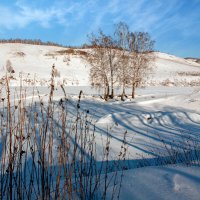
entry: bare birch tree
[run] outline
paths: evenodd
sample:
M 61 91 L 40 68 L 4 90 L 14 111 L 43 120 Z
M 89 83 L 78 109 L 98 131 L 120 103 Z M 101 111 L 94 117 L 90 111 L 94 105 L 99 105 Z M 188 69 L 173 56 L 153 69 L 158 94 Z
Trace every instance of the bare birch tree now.
M 100 31 L 98 36 L 94 36 L 90 37 L 91 47 L 92 45 L 92 50 L 90 54 L 88 54 L 87 59 L 89 62 L 91 66 L 90 73 L 90 79 L 92 83 L 92 85 L 97 87 L 101 87 L 103 86 L 105 92 L 104 93 L 104 98 L 107 100 L 109 97 L 112 98 L 114 97 L 114 88 L 115 84 L 117 81 L 117 66 L 118 60 L 116 48 L 116 44 L 113 39 L 112 37 L 106 35 L 101 31 Z
M 117 44 L 119 48 L 118 53 L 119 62 L 118 63 L 119 67 L 118 68 L 118 78 L 119 84 L 122 88 L 121 100 L 124 100 L 125 92 L 126 87 L 127 87 L 130 82 L 129 77 L 129 55 L 128 51 L 129 43 L 128 37 L 129 39 L 129 30 L 128 25 L 122 22 L 121 22 L 116 25 L 115 34 Z
M 132 90 L 132 98 L 135 98 L 135 89 L 139 86 L 144 82 L 148 75 L 151 69 L 151 63 L 154 59 L 154 56 L 152 52 L 153 51 L 154 41 L 152 40 L 151 39 L 149 34 L 144 32 L 136 32 L 134 33 L 129 33 L 129 39 L 130 63 L 129 72 Z

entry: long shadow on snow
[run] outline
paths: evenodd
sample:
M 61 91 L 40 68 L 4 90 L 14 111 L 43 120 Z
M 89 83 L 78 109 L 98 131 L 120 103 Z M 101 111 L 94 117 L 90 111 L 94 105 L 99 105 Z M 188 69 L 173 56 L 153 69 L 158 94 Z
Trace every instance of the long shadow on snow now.
M 123 120 L 117 118 L 117 115 L 113 114 L 113 119 L 119 123 L 123 127 L 129 131 L 145 137 L 145 138 L 149 138 L 153 141 L 160 142 L 160 138 L 156 137 L 155 131 L 163 135 L 166 135 L 166 143 L 176 147 L 176 142 L 173 143 L 172 137 L 173 135 L 177 138 L 179 135 L 178 133 L 174 133 L 174 131 L 183 131 L 188 132 L 189 128 L 187 127 L 195 127 L 195 131 L 187 133 L 191 135 L 197 137 L 198 130 L 200 129 L 200 124 L 191 119 L 187 111 L 183 111 L 177 108 L 177 109 L 166 107 L 162 109 L 164 110 L 159 112 L 159 117 L 161 118 L 164 116 L 169 116 L 172 123 L 172 127 L 165 124 L 158 118 L 157 120 L 160 127 L 156 127 L 150 123 L 146 123 L 141 115 L 145 113 L 150 113 L 153 111 L 148 111 L 147 109 L 137 106 L 137 109 L 133 108 L 124 108 L 122 105 L 119 109 L 116 105 L 102 104 L 102 113 L 98 113 L 97 117 L 102 117 L 106 114 L 109 114 L 110 112 L 117 113 L 128 113 L 128 116 L 136 118 L 144 127 L 138 126 L 137 128 L 129 119 L 123 118 Z M 149 144 L 143 145 L 143 148 L 137 145 L 137 141 L 132 143 L 127 140 L 127 145 L 154 156 L 153 158 L 146 158 L 125 160 L 115 160 L 103 161 L 95 161 L 97 169 L 102 170 L 101 173 L 117 171 L 125 170 L 130 169 L 148 166 L 157 166 L 169 164 L 187 163 L 195 160 L 200 159 L 200 149 L 191 149 L 187 151 L 176 153 L 175 155 L 161 156 L 155 152 L 154 154 L 146 148 Z M 95 111 L 95 106 L 98 107 L 98 103 L 92 102 L 85 102 L 85 101 L 81 103 L 81 107 L 82 111 L 83 111 L 89 108 L 94 107 L 94 113 Z M 181 123 L 178 121 L 176 121 L 176 116 L 173 115 L 174 112 L 178 112 L 184 115 L 188 121 L 187 124 Z M 105 135 L 109 134 L 113 139 L 122 142 L 122 138 L 116 136 L 110 133 L 102 128 L 97 127 L 99 132 L 95 133 L 97 134 L 103 133 Z M 69 108 L 68 111 L 74 117 L 76 108 Z M 145 133 L 148 128 L 152 129 L 153 133 Z M 30 168 L 32 166 L 31 157 L 26 165 L 30 164 Z M 71 142 L 75 143 L 74 137 L 70 137 Z M 85 154 L 89 160 L 91 155 L 88 155 L 86 151 Z M 78 146 L 79 150 L 83 151 L 80 146 Z M 59 166 L 54 166 L 56 171 Z M 169 110 L 173 109 L 173 113 Z M 62 128 L 60 124 L 59 128 Z M 199 142 L 199 139 L 196 141 Z M 181 133 L 180 137 L 182 137 Z M 176 126 L 176 128 L 173 127 Z
M 196 122 L 192 120 L 189 114 L 196 114 L 200 116 L 199 113 L 191 110 L 185 110 L 181 108 L 167 107 L 163 107 L 162 111 L 158 111 L 148 110 L 147 108 L 141 107 L 137 105 L 137 109 L 134 107 L 127 108 L 126 106 L 117 105 L 108 103 L 101 103 L 101 109 L 105 111 L 98 116 L 102 117 L 107 114 L 114 113 L 112 116 L 113 120 L 130 132 L 135 133 L 144 137 L 153 140 L 151 141 L 161 142 L 163 139 L 163 143 L 169 145 L 174 148 L 178 148 L 180 143 L 185 141 L 189 139 L 195 139 L 198 144 L 200 143 L 199 133 L 200 127 L 200 123 Z M 95 102 L 91 101 L 87 102 L 82 100 L 82 106 L 85 108 L 89 107 L 94 109 L 99 107 L 99 102 Z M 151 115 L 156 115 L 154 119 L 158 123 L 149 123 L 145 121 L 142 115 L 147 113 Z M 133 117 L 141 122 L 142 126 L 135 126 L 133 121 L 129 121 Z M 151 153 L 144 148 L 139 147 L 133 144 L 127 144 L 141 150 L 146 153 Z M 118 118 L 117 114 L 123 114 L 124 112 L 127 117 L 127 113 L 129 118 L 122 117 Z M 112 138 L 121 142 L 123 140 L 111 134 Z M 165 117 L 169 117 L 169 122 L 165 121 Z M 107 134 L 107 130 L 103 133 Z M 102 133 L 103 129 L 100 130 Z

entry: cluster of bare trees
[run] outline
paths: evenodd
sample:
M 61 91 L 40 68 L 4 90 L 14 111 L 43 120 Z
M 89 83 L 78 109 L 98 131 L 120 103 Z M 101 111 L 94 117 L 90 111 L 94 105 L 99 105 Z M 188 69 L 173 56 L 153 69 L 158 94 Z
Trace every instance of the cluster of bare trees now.
M 89 38 L 92 47 L 93 47 L 89 54 L 88 53 L 87 60 L 91 66 L 90 75 L 90 79 L 93 86 L 99 88 L 104 88 L 104 96 L 105 100 L 107 100 L 114 97 L 114 90 L 116 86 L 122 87 L 122 92 L 121 97 L 123 101 L 125 94 L 126 96 L 125 90 L 128 86 L 132 88 L 132 98 L 136 97 L 135 96 L 135 88 L 139 86 L 144 81 L 147 76 L 150 69 L 151 69 L 150 64 L 153 60 L 153 50 L 154 42 L 151 38 L 149 34 L 145 32 L 133 32 L 129 31 L 129 27 L 125 23 L 121 22 L 116 25 L 115 31 L 112 36 L 106 35 L 103 31 L 99 31 L 98 35 L 91 34 Z
M 39 39 L 20 39 L 18 38 L 14 39 L 10 38 L 12 39 L 0 39 L 0 44 L 9 43 L 14 43 L 27 44 L 38 45 L 53 46 L 63 47 L 70 48 L 83 48 L 78 46 L 63 45 L 53 42 L 49 41 L 45 42 Z
M 40 45 L 55 46 L 63 46 L 61 45 L 53 42 L 47 41 L 49 42 L 44 42 L 39 39 L 20 39 L 16 38 L 18 39 L 2 39 L 1 38 L 0 43 L 18 43 L 27 44 Z

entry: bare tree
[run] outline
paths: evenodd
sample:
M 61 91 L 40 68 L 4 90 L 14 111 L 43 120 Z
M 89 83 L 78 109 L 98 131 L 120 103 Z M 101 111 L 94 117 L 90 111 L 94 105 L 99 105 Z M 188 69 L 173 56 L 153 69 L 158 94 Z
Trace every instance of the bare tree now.
M 130 85 L 130 81 L 129 66 L 130 66 L 129 61 L 129 55 L 125 54 L 127 53 L 125 52 L 126 53 L 120 52 L 120 59 L 118 65 L 119 63 L 118 74 L 118 83 L 121 88 L 122 86 L 121 100 L 124 100 L 124 98 L 126 95 L 125 89 Z
M 115 34 L 116 39 L 118 47 L 119 47 L 118 56 L 119 60 L 118 65 L 119 63 L 118 72 L 118 77 L 119 85 L 123 87 L 122 88 L 121 100 L 124 100 L 125 93 L 125 89 L 129 82 L 129 58 L 128 49 L 129 45 L 128 41 L 129 35 L 129 30 L 128 25 L 123 22 L 121 22 L 116 25 Z
M 90 40 L 92 48 L 92 49 L 91 53 L 87 56 L 87 60 L 91 65 L 90 75 L 90 79 L 92 83 L 93 86 L 100 87 L 104 87 L 104 97 L 107 101 L 108 97 L 113 98 L 114 96 L 114 86 L 117 81 L 117 68 L 118 60 L 116 47 L 118 47 L 112 37 L 106 35 L 101 31 L 100 31 L 98 36 L 91 35 Z
M 151 70 L 150 63 L 154 59 L 152 53 L 149 53 L 153 50 L 154 42 L 155 41 L 151 40 L 151 39 L 149 34 L 145 32 L 137 32 L 133 33 L 129 31 L 129 28 L 127 24 L 123 22 L 121 22 L 116 25 L 115 34 L 117 43 L 120 50 L 119 54 L 118 52 L 118 57 L 120 58 L 118 74 L 119 79 L 119 83 L 122 87 L 122 92 L 121 99 L 123 100 L 125 93 L 125 89 L 128 85 L 132 87 L 132 98 L 136 97 L 135 96 L 135 88 L 139 86 L 143 82 L 144 82 L 150 70 Z
M 114 87 L 117 81 L 118 73 L 118 67 L 119 57 L 117 53 L 118 51 L 118 47 L 116 43 L 112 37 L 110 36 L 106 36 L 105 34 L 101 33 L 100 33 L 103 40 L 102 39 L 103 43 L 102 44 L 105 51 L 107 64 L 107 67 L 110 80 L 111 94 L 109 95 L 111 99 L 114 97 Z
M 106 99 L 107 101 L 109 94 L 109 81 L 106 63 L 106 57 L 104 48 L 101 45 L 101 40 L 92 34 L 91 36 L 90 34 L 90 40 L 92 47 L 92 49 L 90 53 L 86 56 L 86 60 L 90 63 L 91 66 L 90 71 L 90 81 L 92 85 L 93 86 L 97 88 L 104 88 L 104 99 Z
M 151 64 L 150 64 L 154 59 L 153 52 L 152 54 L 154 43 L 153 39 L 152 41 L 149 34 L 144 32 L 136 32 L 134 33 L 129 33 L 129 47 L 130 55 L 129 59 L 130 63 L 129 72 L 132 90 L 132 98 L 135 98 L 135 91 L 136 87 L 140 86 L 144 81 L 148 74 L 151 69 Z

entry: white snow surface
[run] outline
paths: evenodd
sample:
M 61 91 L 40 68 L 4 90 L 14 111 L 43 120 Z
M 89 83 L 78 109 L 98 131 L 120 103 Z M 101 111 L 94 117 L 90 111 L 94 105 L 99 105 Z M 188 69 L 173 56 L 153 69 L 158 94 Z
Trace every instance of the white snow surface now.
M 121 196 L 120 194 L 121 199 L 148 200 L 180 200 L 199 200 L 200 182 L 200 170 L 199 166 L 194 166 L 188 167 L 180 165 L 178 166 L 152 167 L 147 167 L 133 170 L 129 170 L 124 172 L 123 182 L 121 190 Z
M 98 97 L 101 92 L 91 89 L 89 81 L 89 71 L 90 67 L 77 55 L 60 55 L 56 51 L 66 50 L 66 48 L 58 47 L 17 44 L 0 44 L 0 78 L 5 74 L 5 66 L 8 59 L 12 62 L 15 73 L 16 80 L 12 81 L 13 86 L 10 91 L 15 91 L 19 83 L 19 75 L 20 71 L 32 81 L 35 77 L 41 97 L 47 100 L 49 91 L 47 87 L 51 71 L 51 67 L 54 63 L 61 75 L 57 80 L 57 84 L 65 82 L 66 90 L 69 100 L 73 103 L 77 101 L 77 95 L 81 89 L 84 91 L 80 105 L 83 111 L 88 109 L 93 122 L 96 126 L 97 135 L 96 139 L 100 141 L 96 148 L 101 148 L 101 138 L 109 132 L 111 139 L 111 155 L 109 159 L 110 162 L 116 158 L 115 155 L 119 152 L 124 132 L 127 131 L 127 141 L 128 149 L 129 169 L 125 171 L 122 185 L 120 199 L 170 199 L 195 200 L 199 199 L 200 183 L 200 169 L 199 165 L 188 166 L 180 165 L 157 166 L 152 159 L 160 155 L 163 160 L 169 155 L 166 151 L 165 145 L 177 149 L 176 144 L 187 144 L 188 138 L 195 138 L 195 144 L 199 149 L 200 139 L 200 87 L 185 87 L 200 84 L 199 77 L 193 75 L 200 72 L 200 64 L 195 62 L 163 53 L 155 52 L 156 60 L 153 66 L 153 70 L 147 82 L 150 87 L 144 88 L 140 88 L 136 90 L 136 99 L 127 98 L 123 103 L 117 98 L 111 101 L 106 102 Z M 54 100 L 58 100 L 63 97 L 62 90 L 58 88 L 55 92 Z M 27 91 L 27 100 L 32 99 L 32 87 L 28 87 Z M 146 159 L 148 164 L 144 167 L 138 169 L 141 159 Z M 101 161 L 101 155 L 96 159 Z M 36 95 L 34 100 L 39 100 Z M 19 54 L 23 51 L 23 57 Z M 68 61 L 65 60 L 67 56 Z

